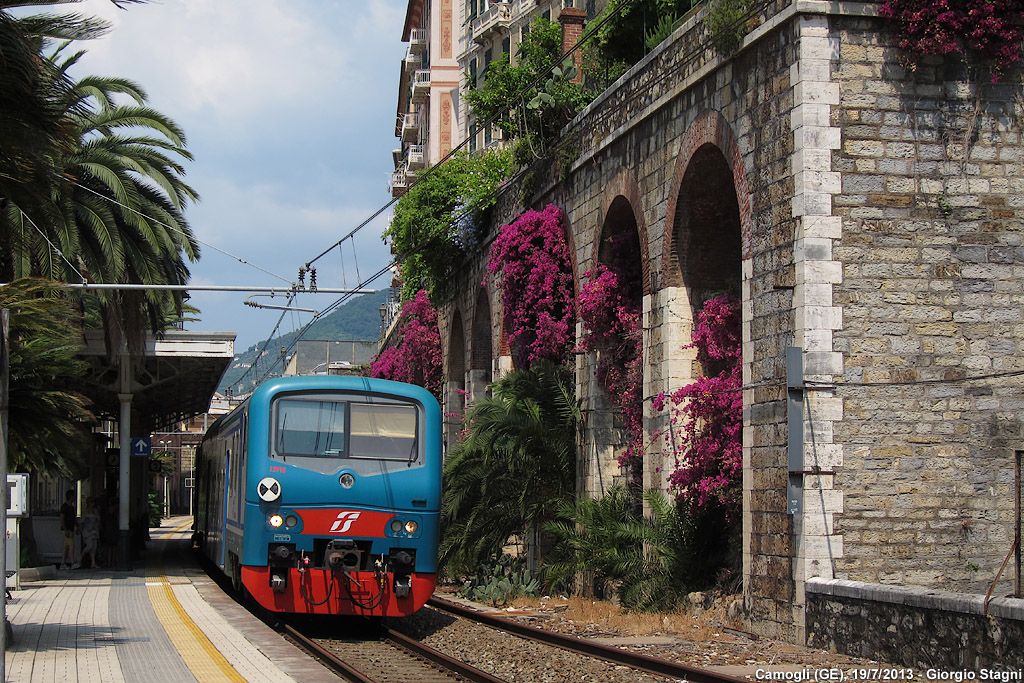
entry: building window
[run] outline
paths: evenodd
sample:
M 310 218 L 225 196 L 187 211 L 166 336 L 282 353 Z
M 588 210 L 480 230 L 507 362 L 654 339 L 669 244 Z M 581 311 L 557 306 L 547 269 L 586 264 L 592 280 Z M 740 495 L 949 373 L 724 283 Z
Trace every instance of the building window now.
M 475 121 L 470 124 L 469 131 L 469 152 L 475 152 L 477 148 L 477 125 Z
M 511 36 L 505 36 L 502 41 L 502 50 L 504 54 L 511 55 Z
M 477 79 L 477 61 L 475 57 L 470 60 L 469 65 L 469 88 L 476 88 L 478 84 Z
M 488 125 L 484 127 L 484 145 L 485 147 L 490 145 L 492 141 L 492 126 Z
M 467 5 L 467 21 L 470 21 L 475 18 L 477 14 L 476 10 L 477 6 L 477 0 L 468 0 Z

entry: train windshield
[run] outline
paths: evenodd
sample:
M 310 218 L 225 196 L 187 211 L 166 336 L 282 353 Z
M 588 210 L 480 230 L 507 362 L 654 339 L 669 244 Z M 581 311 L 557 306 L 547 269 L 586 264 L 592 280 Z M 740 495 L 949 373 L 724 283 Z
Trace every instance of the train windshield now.
M 344 459 L 390 461 L 410 465 L 418 461 L 419 410 L 415 404 L 375 400 L 332 399 L 315 396 L 279 398 L 274 407 L 273 456 L 287 460 L 291 458 Z
M 417 416 L 416 408 L 410 405 L 386 404 L 369 404 L 351 403 L 350 408 L 351 413 L 350 458 L 375 458 L 391 460 L 411 461 L 415 459 Z
M 327 457 L 344 455 L 346 428 L 346 402 L 314 400 L 283 399 L 278 402 L 277 411 L 276 453 L 282 456 L 308 456 Z

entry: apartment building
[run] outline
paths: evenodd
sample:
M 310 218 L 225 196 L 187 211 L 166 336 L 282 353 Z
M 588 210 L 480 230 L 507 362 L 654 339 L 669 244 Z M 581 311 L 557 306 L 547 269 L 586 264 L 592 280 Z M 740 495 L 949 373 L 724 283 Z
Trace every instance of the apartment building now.
M 407 190 L 418 171 L 436 163 L 461 144 L 474 151 L 500 142 L 500 133 L 491 126 L 481 126 L 461 95 L 465 86 L 482 84 L 488 65 L 503 54 L 510 53 L 514 63 L 514 50 L 537 16 L 557 22 L 567 8 L 578 18 L 584 10 L 589 20 L 606 4 L 606 0 L 514 0 L 498 2 L 491 0 L 409 0 L 402 38 L 408 47 L 400 72 L 395 133 L 401 144 L 392 152 L 395 166 L 390 187 L 393 196 L 398 197 Z

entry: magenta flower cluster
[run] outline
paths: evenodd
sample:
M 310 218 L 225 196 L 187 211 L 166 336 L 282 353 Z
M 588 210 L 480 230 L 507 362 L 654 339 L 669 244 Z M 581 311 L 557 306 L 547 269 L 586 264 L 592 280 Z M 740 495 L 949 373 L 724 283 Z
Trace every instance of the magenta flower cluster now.
M 673 393 L 670 398 L 674 406 L 665 435 L 668 451 L 675 459 L 675 469 L 669 476 L 670 485 L 679 498 L 698 511 L 713 505 L 722 505 L 728 518 L 734 518 L 741 506 L 742 456 L 742 370 L 739 302 L 732 296 L 722 295 L 707 301 L 698 315 L 692 343 L 688 348 L 695 348 L 705 376 Z M 661 393 L 654 401 L 653 406 L 656 411 L 664 410 L 667 397 Z M 675 428 L 680 419 L 683 423 L 681 443 L 676 441 Z
M 618 406 L 631 442 L 620 458 L 620 465 L 636 465 L 632 461 L 641 455 L 643 444 L 642 362 L 642 341 L 639 305 L 629 297 L 623 278 L 603 263 L 583 275 L 591 280 L 582 285 L 578 301 L 579 316 L 586 330 L 578 345 L 581 351 L 598 351 L 600 355 L 596 371 L 596 376 L 607 397 Z
M 398 345 L 386 348 L 371 362 L 369 372 L 370 376 L 423 386 L 440 399 L 442 384 L 442 355 L 437 312 L 432 306 L 425 290 L 420 289 L 414 298 L 405 302 L 401 310 L 398 324 L 401 329 L 401 340 Z
M 570 256 L 566 240 L 566 221 L 564 211 L 550 204 L 542 211 L 528 210 L 502 229 L 490 249 L 488 268 L 490 275 L 500 275 L 505 327 L 515 367 L 526 368 L 541 359 L 564 363 L 569 352 L 574 332 L 573 293 Z
M 943 55 L 973 52 L 992 63 L 991 81 L 999 81 L 1003 71 L 1016 65 L 1021 61 L 1021 47 L 1024 40 L 1024 2 L 1020 0 L 884 0 L 879 12 L 881 16 L 893 19 L 899 26 L 898 46 L 919 55 Z

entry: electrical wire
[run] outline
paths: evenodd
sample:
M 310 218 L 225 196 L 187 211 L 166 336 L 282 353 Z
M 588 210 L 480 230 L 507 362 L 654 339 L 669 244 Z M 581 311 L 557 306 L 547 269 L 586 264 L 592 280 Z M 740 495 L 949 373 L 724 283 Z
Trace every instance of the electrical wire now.
M 490 126 L 518 106 L 520 100 L 525 100 L 526 95 L 546 79 L 558 67 L 587 41 L 595 37 L 600 28 L 618 14 L 640 0 L 627 0 L 602 20 L 588 27 L 574 46 L 561 55 L 548 70 L 544 71 L 510 98 L 505 108 L 482 121 L 481 126 Z M 400 197 L 394 197 L 339 240 L 305 263 L 307 268 L 362 229 L 396 203 Z M 424 180 L 447 160 L 469 145 L 471 139 L 467 137 L 445 155 L 435 164 L 417 175 L 410 185 L 409 190 Z
M 71 180 L 72 184 L 114 204 L 141 216 L 146 219 L 178 233 L 237 261 L 242 264 L 247 265 L 291 285 L 291 281 L 281 276 L 211 244 L 198 239 L 193 235 L 175 226 L 170 225 L 144 213 L 113 198 L 107 196 L 75 181 Z
M 23 218 L 28 221 L 33 228 L 34 228 L 53 250 L 71 269 L 81 280 L 82 283 L 86 283 L 87 279 L 82 274 L 70 261 L 61 250 L 56 247 L 39 227 L 34 222 L 30 216 L 19 210 Z

